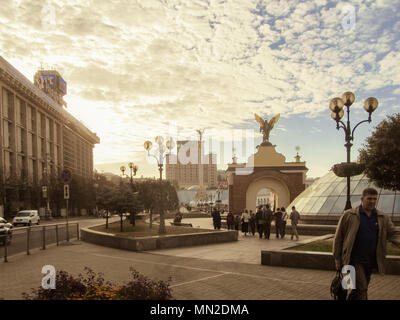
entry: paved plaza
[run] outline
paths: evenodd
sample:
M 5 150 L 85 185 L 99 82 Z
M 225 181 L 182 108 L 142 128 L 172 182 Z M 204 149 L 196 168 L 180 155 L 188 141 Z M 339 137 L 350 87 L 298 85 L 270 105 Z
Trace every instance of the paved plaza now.
M 246 300 L 295 300 L 299 299 L 310 300 L 330 299 L 329 286 L 335 272 L 331 271 L 264 266 L 260 264 L 262 249 L 279 249 L 293 245 L 294 241 L 277 239 L 272 235 L 271 240 L 259 239 L 257 235 L 245 237 L 240 233 L 238 242 L 144 252 L 134 252 L 104 247 L 75 240 L 71 246 L 50 246 L 45 250 L 33 250 L 30 256 L 22 254 L 10 257 L 8 263 L 0 262 L 0 299 L 21 299 L 21 292 L 29 292 L 31 288 L 40 286 L 42 278 L 41 270 L 44 265 L 52 265 L 58 270 L 64 270 L 75 275 L 82 273 L 85 266 L 104 273 L 106 279 L 118 283 L 127 281 L 129 277 L 129 268 L 132 267 L 153 279 L 166 280 L 171 277 L 172 294 L 175 299 Z M 400 299 L 400 276 L 373 274 L 369 292 L 369 299 Z M 192 223 L 205 227 L 212 219 L 197 219 Z M 303 236 L 300 241 L 312 238 Z

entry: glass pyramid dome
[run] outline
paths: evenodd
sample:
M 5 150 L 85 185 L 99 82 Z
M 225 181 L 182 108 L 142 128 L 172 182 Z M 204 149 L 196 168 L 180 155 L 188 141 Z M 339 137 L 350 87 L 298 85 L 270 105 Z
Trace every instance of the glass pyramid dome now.
M 347 178 L 337 177 L 332 170 L 307 188 L 288 206 L 289 212 L 294 205 L 301 216 L 302 223 L 331 224 L 335 224 L 343 213 L 346 202 L 347 194 Z M 375 188 L 378 192 L 378 197 L 377 208 L 387 214 L 395 224 L 400 224 L 400 191 L 392 191 L 380 188 L 373 183 L 363 174 L 357 176 L 351 177 L 350 191 L 352 207 L 360 206 L 360 200 L 362 192 L 365 188 L 370 187 Z

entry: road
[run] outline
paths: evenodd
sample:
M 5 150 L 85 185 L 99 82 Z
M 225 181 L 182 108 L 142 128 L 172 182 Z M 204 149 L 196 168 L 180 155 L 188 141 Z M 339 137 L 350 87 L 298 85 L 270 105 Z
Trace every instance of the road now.
M 66 219 L 53 219 L 51 220 L 42 220 L 39 225 L 31 226 L 29 235 L 28 237 L 28 227 L 14 227 L 11 242 L 7 247 L 7 255 L 10 256 L 22 253 L 27 253 L 28 249 L 27 245 L 29 236 L 29 249 L 43 248 L 44 241 L 46 246 L 57 243 L 57 237 L 59 242 L 65 241 L 67 240 Z M 69 226 L 69 238 L 73 239 L 77 238 L 77 225 L 79 222 L 79 228 L 92 226 L 97 224 L 106 223 L 104 218 L 71 217 L 68 222 Z M 4 258 L 5 251 L 0 246 L 0 258 Z M 118 217 L 111 217 L 108 222 L 113 222 L 118 220 Z M 43 231 L 45 231 L 45 236 L 43 240 Z

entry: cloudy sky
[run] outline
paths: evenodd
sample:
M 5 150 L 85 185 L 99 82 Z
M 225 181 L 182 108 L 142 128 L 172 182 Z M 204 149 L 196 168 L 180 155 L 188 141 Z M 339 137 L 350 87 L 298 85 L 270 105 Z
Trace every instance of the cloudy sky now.
M 140 168 L 139 175 L 157 175 L 157 166 L 147 163 L 143 143 L 159 135 L 172 135 L 176 139 L 196 138 L 196 129 L 203 129 L 229 146 L 239 130 L 254 130 L 255 146 L 263 140 L 253 113 L 269 119 L 279 112 L 282 116 L 271 133 L 270 140 L 288 161 L 294 161 L 295 147 L 300 146 L 299 152 L 309 169 L 308 176 L 317 177 L 326 173 L 332 165 L 346 160 L 343 131 L 338 132 L 328 110 L 329 100 L 351 90 L 357 97 L 350 116 L 352 124 L 368 118 L 362 107 L 365 99 L 373 95 L 380 103 L 371 124 L 362 124 L 356 131 L 351 159 L 356 159 L 364 140 L 385 116 L 400 111 L 400 5 L 398 1 L 318 1 L 184 0 L 62 0 L 54 1 L 2 0 L 0 10 L 0 54 L 30 80 L 39 68 L 56 68 L 68 83 L 67 110 L 97 134 L 102 141 L 94 150 L 96 166 L 101 169 L 101 164 L 136 162 Z M 218 167 L 224 169 L 231 154 L 225 153 Z M 242 162 L 251 154 L 237 154 Z M 114 172 L 120 167 L 115 165 Z

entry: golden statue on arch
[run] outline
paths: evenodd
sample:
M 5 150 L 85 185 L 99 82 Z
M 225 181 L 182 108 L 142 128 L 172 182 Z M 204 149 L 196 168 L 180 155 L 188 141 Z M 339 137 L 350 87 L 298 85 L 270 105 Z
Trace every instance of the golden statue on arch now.
M 269 141 L 269 138 L 270 132 L 273 128 L 275 123 L 279 120 L 280 116 L 280 114 L 278 114 L 274 117 L 268 122 L 267 123 L 267 119 L 263 120 L 259 115 L 255 114 L 254 113 L 256 121 L 260 124 L 260 132 L 264 133 L 263 134 L 263 141 L 261 145 L 267 146 L 272 145 Z

